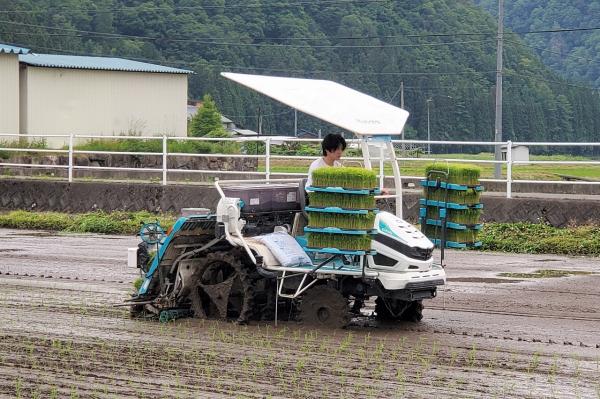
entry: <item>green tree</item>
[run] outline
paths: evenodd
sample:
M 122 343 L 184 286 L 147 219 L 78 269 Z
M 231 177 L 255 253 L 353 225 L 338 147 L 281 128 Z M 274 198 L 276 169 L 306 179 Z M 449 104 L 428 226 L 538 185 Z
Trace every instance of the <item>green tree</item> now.
M 199 137 L 208 135 L 213 132 L 222 130 L 221 116 L 214 101 L 210 95 L 206 94 L 203 98 L 201 106 L 190 122 L 189 127 L 189 134 L 195 137 Z

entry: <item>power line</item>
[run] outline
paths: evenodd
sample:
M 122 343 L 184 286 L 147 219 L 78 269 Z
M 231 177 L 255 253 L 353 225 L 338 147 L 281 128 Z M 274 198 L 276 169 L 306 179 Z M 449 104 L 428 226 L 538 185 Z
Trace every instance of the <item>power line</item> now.
M 570 83 L 563 81 L 559 81 L 546 79 L 536 76 L 528 74 L 519 73 L 515 71 L 507 70 L 504 73 L 512 75 L 544 82 L 549 83 L 579 88 L 595 91 L 599 91 L 600 89 L 599 87 L 595 87 L 575 84 Z
M 242 66 L 214 63 L 203 61 L 200 63 L 207 67 L 236 70 L 251 71 L 266 71 L 278 73 L 292 73 L 304 75 L 356 75 L 379 76 L 441 76 L 464 75 L 483 75 L 496 73 L 496 70 L 480 71 L 442 71 L 412 72 L 383 72 L 361 71 L 338 71 L 316 70 L 304 70 L 262 67 Z M 126 57 L 135 61 L 169 64 L 176 66 L 180 66 L 193 67 L 199 64 L 195 62 L 176 60 L 163 60 L 135 57 Z M 507 73 L 545 82 L 592 90 L 599 90 L 599 88 L 544 79 L 531 75 L 520 74 L 514 71 L 507 71 Z M 73 54 L 82 54 L 79 52 L 59 48 L 45 47 L 37 47 L 41 49 Z M 111 54 L 100 54 L 94 53 L 89 55 L 94 56 L 115 57 Z
M 145 7 L 141 9 L 134 7 L 125 7 L 109 9 L 94 9 L 72 8 L 74 7 L 65 8 L 29 10 L 0 10 L 0 13 L 9 14 L 34 14 L 46 12 L 65 12 L 70 13 L 75 12 L 104 13 L 109 12 L 111 13 L 133 11 L 159 11 L 180 10 L 184 11 L 189 10 L 224 9 L 245 9 L 260 8 L 264 9 L 281 7 L 300 6 L 304 5 L 315 6 L 340 4 L 365 3 L 379 3 L 388 1 L 386 0 L 323 0 L 319 2 L 313 1 L 301 1 L 290 3 L 252 4 L 246 4 L 242 3 L 223 5 L 174 6 L 172 7 Z
M 260 70 L 264 71 L 293 73 L 307 75 L 321 75 L 325 74 L 330 75 L 364 75 L 387 76 L 435 76 L 458 75 L 482 75 L 495 73 L 495 70 L 483 71 L 438 71 L 416 72 L 382 72 L 360 71 L 338 71 L 316 70 L 302 70 L 262 67 L 239 66 L 223 64 L 213 63 L 204 60 L 197 62 L 177 60 L 162 60 L 134 57 L 126 57 L 129 59 L 144 62 L 153 62 L 178 66 L 185 66 L 190 67 L 203 66 L 230 69 L 239 70 Z M 80 52 L 58 48 L 46 47 L 37 47 L 41 49 L 81 55 Z M 115 57 L 111 55 L 93 53 L 88 53 L 87 56 Z
M 402 72 L 381 72 L 359 71 L 337 71 L 315 70 L 302 70 L 262 67 L 239 66 L 208 62 L 202 59 L 201 66 L 224 69 L 255 71 L 284 72 L 305 75 L 364 75 L 387 76 L 436 76 L 469 75 L 478 75 L 495 74 L 497 70 L 479 71 L 466 71 L 458 72 L 454 71 Z M 508 69 L 505 73 L 510 75 L 556 84 L 596 91 L 600 89 L 595 87 L 574 84 L 541 78 L 531 75 L 519 73 Z M 126 57 L 129 59 L 142 62 L 152 62 L 177 66 L 196 67 L 200 63 L 196 62 L 176 60 L 162 60 L 134 57 Z M 80 52 L 58 48 L 44 47 L 38 47 L 42 49 L 74 54 L 80 54 Z M 87 55 L 91 56 L 114 57 L 114 55 L 92 53 Z M 526 85 L 511 85 L 510 88 L 523 87 L 530 87 Z M 437 87 L 436 89 L 451 88 L 456 88 L 455 86 Z M 420 89 L 417 87 L 405 87 L 405 89 Z M 433 88 L 422 88 L 422 91 L 432 90 Z
M 540 47 L 534 46 L 530 44 L 524 42 L 520 42 L 509 40 L 505 40 L 506 42 L 517 45 L 523 45 L 528 47 L 532 49 L 538 50 L 540 51 L 563 56 L 564 54 L 559 52 Z M 600 62 L 600 60 L 583 57 L 570 54 L 568 56 L 572 58 L 575 58 L 595 63 Z
M 306 41 L 329 40 L 359 40 L 382 39 L 405 38 L 418 38 L 441 37 L 468 36 L 489 36 L 493 34 L 489 33 L 431 33 L 429 34 L 414 34 L 392 35 L 358 36 L 321 36 L 303 37 L 299 36 L 291 37 L 256 37 L 252 40 L 266 41 L 269 40 L 273 41 L 298 40 Z M 120 34 L 116 33 L 98 32 L 82 30 L 78 30 L 71 28 L 62 28 L 31 24 L 30 26 L 51 29 L 67 31 L 72 31 L 97 35 L 124 36 L 135 38 L 144 38 L 158 40 L 169 40 L 168 38 L 162 37 L 150 37 Z M 0 21 L 12 24 L 17 24 L 25 26 L 25 23 L 14 21 Z M 26 34 L 29 32 L 2 32 L 8 34 Z M 57 33 L 55 34 L 47 34 L 53 36 L 68 36 L 70 35 Z M 213 38 L 209 37 L 203 39 L 218 40 L 223 38 Z M 179 39 L 182 40 L 198 40 L 196 39 Z
M 531 34 L 554 33 L 577 32 L 589 31 L 593 31 L 600 30 L 600 27 L 589 27 L 587 28 L 574 28 L 554 29 L 542 30 L 528 31 L 524 31 L 520 32 L 518 31 L 511 33 L 514 34 Z
M 201 39 L 184 39 L 164 37 L 153 37 L 145 36 L 104 33 L 68 28 L 59 28 L 40 25 L 0 20 L 0 23 L 39 28 L 93 35 L 99 38 L 116 39 L 131 39 L 157 41 L 182 42 L 191 42 L 199 44 L 221 46 L 246 47 L 256 47 L 279 48 L 283 47 L 290 48 L 354 48 L 399 48 L 429 46 L 434 47 L 438 46 L 468 44 L 481 43 L 489 42 L 489 40 L 475 40 L 448 42 L 437 42 L 413 44 L 384 44 L 362 45 L 338 45 L 340 44 L 326 45 L 292 44 L 276 44 L 254 43 L 228 42 L 222 42 L 208 41 Z M 46 36 L 46 34 L 25 32 L 22 34 L 42 35 Z
M 347 36 L 336 36 L 288 37 L 274 37 L 254 38 L 253 40 L 336 40 L 357 40 L 380 39 L 405 38 L 447 37 L 462 36 L 496 36 L 495 32 L 489 31 L 487 32 L 464 32 L 442 33 L 409 34 L 401 35 Z M 220 40 L 223 38 L 182 39 L 163 37 L 157 37 L 98 32 L 71 28 L 62 28 L 44 25 L 32 24 L 21 22 L 6 20 L 0 20 L 0 23 L 10 24 L 19 26 L 32 27 L 62 31 L 88 34 L 103 37 L 128 38 L 143 40 L 160 40 L 182 42 L 193 42 L 201 40 L 211 40 L 210 45 L 215 40 Z M 587 28 L 575 28 L 553 29 L 524 31 L 504 32 L 505 35 L 517 35 L 570 32 L 593 31 L 600 30 L 600 27 L 589 27 Z M 259 46 L 259 43 L 244 43 L 243 45 L 254 45 Z M 225 43 L 223 44 L 234 45 L 231 43 Z M 372 0 L 375 1 L 383 1 L 381 0 Z
M 288 110 L 283 112 L 267 114 L 253 115 L 231 115 L 223 113 L 221 114 L 231 119 L 238 118 L 259 118 L 279 116 L 283 115 L 288 114 L 294 111 L 294 109 L 290 109 Z

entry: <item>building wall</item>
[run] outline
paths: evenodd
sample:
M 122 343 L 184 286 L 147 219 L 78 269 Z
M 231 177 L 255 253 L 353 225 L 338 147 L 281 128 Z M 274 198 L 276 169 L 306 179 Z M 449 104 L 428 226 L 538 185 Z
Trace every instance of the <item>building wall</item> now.
M 28 66 L 22 71 L 23 91 L 26 100 L 21 110 L 27 134 L 71 135 L 154 135 L 185 136 L 187 129 L 186 107 L 187 103 L 187 75 L 181 74 L 127 72 L 35 67 Z M 47 138 L 48 145 L 52 147 L 62 146 L 69 141 L 65 138 Z
M 20 132 L 19 119 L 19 67 L 18 56 L 15 54 L 8 54 L 0 53 L 0 134 L 17 134 Z M 0 141 L 16 139 L 17 138 L 1 137 Z
M 23 65 L 20 66 L 19 81 L 19 103 L 18 116 L 20 123 L 20 134 L 27 134 L 27 111 L 26 113 L 27 105 L 27 80 L 26 67 Z

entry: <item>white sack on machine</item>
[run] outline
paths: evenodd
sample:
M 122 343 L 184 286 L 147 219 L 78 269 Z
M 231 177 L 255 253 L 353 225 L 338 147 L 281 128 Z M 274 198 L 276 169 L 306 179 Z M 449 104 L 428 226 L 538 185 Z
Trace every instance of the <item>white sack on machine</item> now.
M 265 235 L 254 237 L 258 241 L 259 241 L 266 245 L 283 267 L 292 267 L 307 264 L 312 264 L 311 260 L 298 243 L 292 236 L 285 232 L 276 232 Z

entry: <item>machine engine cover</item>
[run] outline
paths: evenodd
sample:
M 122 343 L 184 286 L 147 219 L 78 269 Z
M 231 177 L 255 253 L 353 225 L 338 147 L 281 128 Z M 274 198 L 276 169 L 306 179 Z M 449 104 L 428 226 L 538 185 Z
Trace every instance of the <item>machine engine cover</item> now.
M 376 215 L 375 226 L 377 233 L 374 237 L 372 243 L 372 247 L 377 253 L 377 255 L 369 258 L 368 268 L 381 269 L 388 271 L 429 271 L 433 262 L 433 253 L 434 245 L 429 239 L 413 226 L 409 223 L 388 212 L 381 212 Z

